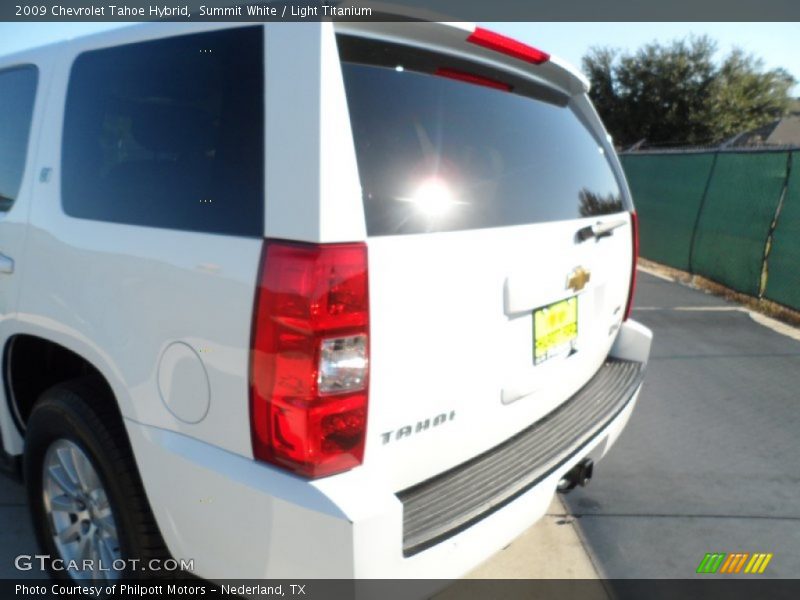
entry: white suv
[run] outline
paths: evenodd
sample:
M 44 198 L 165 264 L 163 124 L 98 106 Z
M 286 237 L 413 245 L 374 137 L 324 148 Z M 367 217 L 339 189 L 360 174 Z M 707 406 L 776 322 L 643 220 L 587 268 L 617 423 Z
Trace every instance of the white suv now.
M 447 578 L 459 576 L 504 546 L 543 515 L 555 490 L 584 482 L 627 422 L 639 392 L 652 334 L 629 318 L 635 279 L 636 218 L 614 149 L 586 94 L 588 84 L 578 72 L 542 51 L 474 26 L 410 23 L 144 24 L 0 58 L 0 325 L 4 386 L 0 412 L 4 466 L 24 474 L 38 539 L 55 575 L 78 577 L 139 576 L 132 560 L 183 559 L 203 578 Z

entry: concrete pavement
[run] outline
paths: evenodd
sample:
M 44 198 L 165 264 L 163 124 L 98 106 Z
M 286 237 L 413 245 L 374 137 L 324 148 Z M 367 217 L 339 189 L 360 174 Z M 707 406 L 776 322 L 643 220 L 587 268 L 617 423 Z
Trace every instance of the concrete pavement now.
M 596 468 L 593 484 L 566 496 L 566 504 L 579 523 L 579 532 L 602 575 L 611 578 L 691 578 L 706 552 L 765 552 L 775 554 L 764 575 L 770 577 L 797 577 L 800 572 L 800 434 L 800 341 L 767 327 L 731 302 L 641 272 L 634 317 L 654 330 L 654 343 L 645 383 L 636 411 L 618 443 Z
M 563 497 L 564 509 L 554 502 L 551 514 L 469 576 L 485 578 L 673 578 L 692 578 L 706 552 L 763 552 L 775 554 L 763 577 L 797 577 L 800 572 L 800 437 L 800 331 L 743 309 L 735 303 L 640 270 L 634 317 L 654 330 L 654 344 L 642 394 L 627 429 L 603 461 L 596 465 L 592 483 Z

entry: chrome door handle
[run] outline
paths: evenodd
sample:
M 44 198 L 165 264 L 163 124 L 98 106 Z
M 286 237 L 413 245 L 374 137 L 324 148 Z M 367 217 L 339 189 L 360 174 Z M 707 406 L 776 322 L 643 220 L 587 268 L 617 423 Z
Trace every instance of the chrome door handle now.
M 10 257 L 4 254 L 0 253 L 0 273 L 9 274 L 14 273 L 14 260 Z

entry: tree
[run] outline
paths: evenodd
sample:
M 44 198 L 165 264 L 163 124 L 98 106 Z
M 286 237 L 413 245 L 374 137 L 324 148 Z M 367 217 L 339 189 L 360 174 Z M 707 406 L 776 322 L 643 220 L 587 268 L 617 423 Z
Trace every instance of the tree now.
M 648 144 L 659 145 L 703 144 L 721 141 L 737 133 L 763 125 L 785 114 L 791 101 L 789 91 L 796 81 L 783 69 L 764 70 L 764 62 L 735 48 L 719 65 L 715 62 L 716 44 L 706 36 L 674 41 L 667 45 L 651 43 L 632 53 L 623 53 L 607 47 L 593 47 L 583 59 L 583 67 L 592 85 L 590 96 L 616 143 L 625 146 L 646 138 Z
M 724 62 L 719 70 L 710 104 L 709 118 L 721 136 L 728 137 L 742 131 L 756 128 L 777 117 L 788 113 L 792 105 L 792 100 L 789 93 L 795 81 L 793 77 L 783 69 L 763 70 L 763 61 L 745 53 L 740 49 L 734 49 Z

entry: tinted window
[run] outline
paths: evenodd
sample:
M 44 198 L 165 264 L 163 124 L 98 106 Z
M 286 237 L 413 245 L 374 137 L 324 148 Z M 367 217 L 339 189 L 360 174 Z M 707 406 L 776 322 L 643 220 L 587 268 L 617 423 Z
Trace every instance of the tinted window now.
M 259 236 L 263 234 L 263 70 L 261 27 L 253 27 L 178 37 L 89 52 L 78 57 L 72 69 L 64 119 L 62 196 L 65 213 L 76 217 L 158 227 L 242 235 Z
M 404 69 L 351 62 L 342 64 L 362 184 L 369 235 L 461 230 L 569 219 L 624 210 L 619 184 L 601 146 L 570 108 L 564 104 L 411 70 L 400 62 Z M 346 46 L 342 55 L 357 60 Z M 438 64 L 447 67 L 447 59 L 438 58 Z
M 0 72 L 0 211 L 8 211 L 16 198 L 20 188 L 26 159 L 38 74 L 34 66 L 11 69 Z

